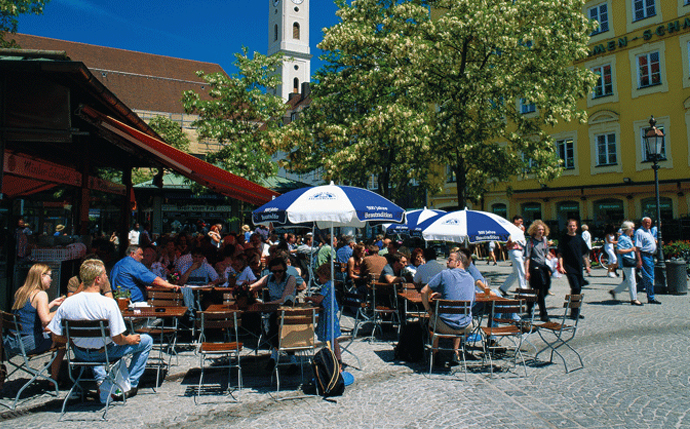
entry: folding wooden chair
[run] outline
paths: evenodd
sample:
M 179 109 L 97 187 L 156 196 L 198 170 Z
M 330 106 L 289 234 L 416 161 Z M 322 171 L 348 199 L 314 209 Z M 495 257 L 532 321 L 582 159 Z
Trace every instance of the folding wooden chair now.
M 373 316 L 372 320 L 374 324 L 370 339 L 374 339 L 377 328 L 382 333 L 381 325 L 386 325 L 397 326 L 397 334 L 400 335 L 400 316 L 398 306 L 398 301 L 397 290 L 398 284 L 394 283 L 384 283 L 373 281 L 371 286 L 372 292 L 372 306 Z
M 459 301 L 436 299 L 434 305 L 434 312 L 430 319 L 428 343 L 425 345 L 429 350 L 429 374 L 431 375 L 433 371 L 434 356 L 438 351 L 449 350 L 455 352 L 454 348 L 440 347 L 440 340 L 449 340 L 453 341 L 459 338 L 461 345 L 458 351 L 461 354 L 466 381 L 467 377 L 467 366 L 465 357 L 467 337 L 471 330 L 472 324 L 462 333 L 443 333 L 439 332 L 439 323 L 441 315 L 458 315 L 471 316 L 471 311 L 472 303 L 469 301 Z
M 32 376 L 18 391 L 11 405 L 0 400 L 0 405 L 4 406 L 12 410 L 16 409 L 18 403 L 22 393 L 33 383 L 39 379 L 43 379 L 47 380 L 54 385 L 55 389 L 54 397 L 58 395 L 58 383 L 50 377 L 48 373 L 53 362 L 56 357 L 57 347 L 52 348 L 44 352 L 32 354 L 27 352 L 22 341 L 20 333 L 22 328 L 17 319 L 15 314 L 0 311 L 0 316 L 2 324 L 2 337 L 14 337 L 15 341 L 20 347 L 20 353 L 11 355 L 9 350 L 4 350 L 5 356 L 5 360 L 11 368 L 6 377 L 8 380 L 15 372 L 20 371 Z M 41 359 L 50 354 L 51 356 L 47 362 L 38 363 L 37 360 Z M 13 358 L 19 362 L 12 361 Z
M 304 378 L 304 357 L 313 357 L 315 350 L 316 339 L 315 338 L 315 329 L 317 318 L 317 308 L 302 308 L 280 307 L 278 317 L 279 328 L 278 335 L 278 358 L 273 372 L 276 378 L 277 386 L 276 392 L 280 392 L 280 379 L 279 368 L 285 366 L 290 366 L 294 364 L 293 362 L 280 362 L 280 352 L 294 353 L 300 357 L 299 367 L 301 371 L 302 383 Z M 294 399 L 294 397 L 280 399 Z
M 522 317 L 520 321 L 515 322 L 522 331 L 523 343 L 527 343 L 530 347 L 534 349 L 534 353 L 536 354 L 538 349 L 528 338 L 535 333 L 536 329 L 534 325 L 534 320 L 537 304 L 537 290 L 533 289 L 517 289 L 515 292 L 515 299 L 524 301 L 526 305 L 527 311 Z
M 553 362 L 554 353 L 558 355 L 562 360 L 564 364 L 566 374 L 572 371 L 578 370 L 584 367 L 583 361 L 580 355 L 569 343 L 575 336 L 577 331 L 579 317 L 572 320 L 568 318 L 568 313 L 574 309 L 579 309 L 582 305 L 584 294 L 566 295 L 563 306 L 564 310 L 563 315 L 557 318 L 559 322 L 553 321 L 553 316 L 551 322 L 547 322 L 535 325 L 539 335 L 546 345 L 543 349 L 536 353 L 535 360 L 543 352 L 547 350 L 551 351 L 549 363 Z M 569 371 L 564 357 L 557 349 L 564 346 L 571 350 L 578 358 L 580 363 L 580 367 Z
M 89 339 L 100 338 L 105 345 L 111 337 L 108 320 L 81 321 L 64 319 L 62 323 L 62 333 L 67 339 L 67 359 L 69 376 L 73 385 L 67 394 L 63 403 L 59 422 L 64 417 L 66 405 L 75 389 L 79 389 L 83 401 L 86 390 L 82 384 L 84 382 L 96 382 L 95 377 L 89 378 L 85 376 L 93 371 L 87 371 L 99 366 L 103 366 L 106 374 L 106 381 L 110 381 L 111 386 L 101 420 L 106 420 L 109 406 L 112 401 L 112 396 L 117 386 L 123 394 L 123 404 L 126 403 L 125 389 L 116 382 L 112 369 L 114 364 L 118 362 L 120 358 L 111 358 L 108 354 L 108 347 L 102 347 L 102 359 L 95 361 L 82 361 L 77 359 L 74 350 L 74 340 L 82 338 Z M 79 371 L 75 378 L 75 371 Z
M 521 315 L 525 310 L 525 305 L 524 301 L 518 300 L 497 300 L 492 302 L 490 321 L 508 321 L 508 323 L 502 326 L 495 326 L 481 327 L 483 343 L 483 363 L 489 358 L 490 372 L 493 377 L 493 361 L 500 354 L 507 354 L 507 348 L 505 343 L 501 343 L 501 340 L 506 339 L 510 340 L 512 344 L 513 358 L 514 365 L 517 366 L 518 356 L 522 360 L 525 376 L 527 375 L 525 358 L 521 350 L 522 342 L 523 338 L 522 333 L 522 328 L 515 323 L 512 323 L 515 318 L 511 315 Z M 501 317 L 496 317 L 499 313 Z
M 200 335 L 197 353 L 200 358 L 200 365 L 201 371 L 197 393 L 194 397 L 195 404 L 197 404 L 198 396 L 201 395 L 204 376 L 207 361 L 216 361 L 222 358 L 228 358 L 228 365 L 213 365 L 213 368 L 228 368 L 228 385 L 227 390 L 234 399 L 233 391 L 242 388 L 242 374 L 240 353 L 243 347 L 243 343 L 239 342 L 239 327 L 242 321 L 238 316 L 242 312 L 228 309 L 220 312 L 200 312 Z M 237 368 L 237 388 L 231 391 L 231 376 L 232 368 Z M 220 332 L 211 332 L 217 336 L 221 335 L 221 341 L 212 341 L 208 330 L 220 330 Z

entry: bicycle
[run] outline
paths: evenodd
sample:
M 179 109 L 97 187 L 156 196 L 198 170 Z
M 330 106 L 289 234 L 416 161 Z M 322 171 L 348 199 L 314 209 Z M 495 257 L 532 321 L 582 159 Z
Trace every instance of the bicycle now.
M 599 263 L 599 267 L 609 269 L 609 257 L 608 252 L 604 251 L 603 246 L 596 246 L 592 248 L 590 255 L 590 260 L 595 261 Z M 613 264 L 617 264 L 616 260 Z

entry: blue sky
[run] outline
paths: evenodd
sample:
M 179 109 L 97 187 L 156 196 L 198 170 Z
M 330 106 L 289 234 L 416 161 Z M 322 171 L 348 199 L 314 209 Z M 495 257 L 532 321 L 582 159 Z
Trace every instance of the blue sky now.
M 241 51 L 242 46 L 246 46 L 250 53 L 257 51 L 266 55 L 268 43 L 268 22 L 269 0 L 50 0 L 41 16 L 20 15 L 18 32 L 28 34 L 137 51 L 220 64 L 229 73 L 234 73 L 233 54 Z M 313 56 L 311 69 L 313 74 L 322 65 L 318 58 L 320 51 L 315 47 L 322 37 L 322 29 L 337 24 L 338 18 L 334 15 L 337 9 L 332 0 L 310 0 L 310 49 Z

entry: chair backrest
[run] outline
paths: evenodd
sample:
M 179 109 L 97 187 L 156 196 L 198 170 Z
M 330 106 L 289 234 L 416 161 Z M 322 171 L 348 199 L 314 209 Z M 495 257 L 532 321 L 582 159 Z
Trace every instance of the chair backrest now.
M 581 308 L 584 294 L 569 294 L 565 296 L 565 301 L 563 305 L 567 313 L 567 309 L 574 310 L 572 309 L 577 309 Z
M 21 331 L 22 327 L 15 314 L 7 312 L 0 311 L 0 321 L 2 324 L 2 339 L 6 336 L 13 336 L 15 337 L 20 348 L 20 353 L 26 360 L 26 351 L 24 347 L 23 341 L 21 341 Z M 2 357 L 2 353 L 6 353 L 7 358 L 11 357 L 12 353 L 4 348 L 0 341 L 0 357 Z
M 296 349 L 313 348 L 315 343 L 314 333 L 315 335 L 316 314 L 318 308 L 303 308 L 281 307 L 279 311 L 279 349 Z
M 110 337 L 109 321 L 104 319 L 92 320 L 73 320 L 63 319 L 62 322 L 63 336 L 67 337 L 68 343 L 77 338 L 101 338 L 105 339 Z
M 200 329 L 200 333 L 199 344 L 206 342 L 208 337 L 206 333 L 208 329 L 221 329 L 225 335 L 230 338 L 230 341 L 238 341 L 238 329 L 241 324 L 241 319 L 237 316 L 242 314 L 240 310 L 227 309 L 227 310 L 211 312 L 212 311 L 204 311 L 196 313 L 200 316 L 198 321 Z
M 164 289 L 151 288 L 147 289 L 148 297 L 148 301 L 149 305 L 156 307 L 175 307 L 184 306 L 183 294 L 180 292 L 173 291 L 169 289 Z
M 492 318 L 496 317 L 496 314 L 503 314 L 503 319 L 505 319 L 507 314 L 520 314 L 525 312 L 525 301 L 520 299 L 507 299 L 505 300 L 497 300 L 493 301 L 492 306 L 492 312 L 491 316 Z
M 0 311 L 0 316 L 2 324 L 3 331 L 10 330 L 14 332 L 21 332 L 21 325 L 18 321 L 15 314 L 2 311 Z
M 450 300 L 438 299 L 434 301 L 434 311 L 433 318 L 431 322 L 431 328 L 432 332 L 435 332 L 439 318 L 441 314 L 449 314 L 470 316 L 472 303 L 470 301 Z
M 398 288 L 401 285 L 397 283 L 385 283 L 373 281 L 371 284 L 372 286 L 372 292 L 374 301 L 374 305 L 378 307 L 385 303 L 389 304 L 393 308 L 397 308 L 397 294 Z

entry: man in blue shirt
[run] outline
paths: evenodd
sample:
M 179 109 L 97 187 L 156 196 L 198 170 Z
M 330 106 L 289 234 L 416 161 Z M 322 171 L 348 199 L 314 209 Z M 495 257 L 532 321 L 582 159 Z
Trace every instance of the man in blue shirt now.
M 434 277 L 421 289 L 422 302 L 427 312 L 432 313 L 430 298 L 449 300 L 458 300 L 474 302 L 475 298 L 474 278 L 464 269 L 469 266 L 469 262 L 463 253 L 451 253 L 447 262 L 448 269 L 442 271 Z M 465 333 L 472 328 L 472 315 L 456 314 L 440 314 L 436 331 L 441 333 L 456 334 Z M 454 338 L 454 347 L 456 354 L 460 344 L 461 338 Z M 438 347 L 438 339 L 435 339 L 434 348 Z
M 342 245 L 338 249 L 336 253 L 337 259 L 338 262 L 346 264 L 352 255 L 354 247 L 356 243 L 355 240 L 348 236 L 342 237 Z
M 137 245 L 130 245 L 127 249 L 127 255 L 121 260 L 117 262 L 111 271 L 110 277 L 113 290 L 121 289 L 130 291 L 132 302 L 139 302 L 146 301 L 146 286 L 150 285 L 178 290 L 180 288 L 153 274 L 141 261 L 143 260 L 143 251 L 141 247 Z
M 640 271 L 642 277 L 641 286 L 645 288 L 648 299 L 648 303 L 653 304 L 660 304 L 662 303 L 655 299 L 654 288 L 655 279 L 654 274 L 654 255 L 657 249 L 656 241 L 651 232 L 652 220 L 648 217 L 642 218 L 641 227 L 635 233 L 634 237 L 635 246 L 639 255 L 637 267 Z

